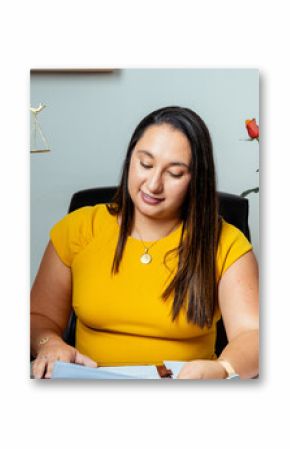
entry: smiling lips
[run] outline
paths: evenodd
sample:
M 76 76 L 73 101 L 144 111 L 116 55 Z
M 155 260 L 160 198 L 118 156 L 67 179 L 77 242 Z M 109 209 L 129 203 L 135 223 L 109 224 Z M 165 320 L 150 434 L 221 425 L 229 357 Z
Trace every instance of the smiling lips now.
M 150 196 L 146 194 L 141 191 L 141 196 L 144 202 L 148 204 L 153 205 L 158 204 L 164 200 L 162 199 L 158 199 Z

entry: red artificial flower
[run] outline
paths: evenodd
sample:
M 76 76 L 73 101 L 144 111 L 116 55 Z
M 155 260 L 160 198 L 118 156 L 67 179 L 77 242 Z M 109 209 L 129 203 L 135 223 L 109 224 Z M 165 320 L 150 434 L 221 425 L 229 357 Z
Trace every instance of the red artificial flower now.
M 249 137 L 252 139 L 256 139 L 259 140 L 259 127 L 256 123 L 256 119 L 251 119 L 253 120 L 246 120 L 245 122 Z

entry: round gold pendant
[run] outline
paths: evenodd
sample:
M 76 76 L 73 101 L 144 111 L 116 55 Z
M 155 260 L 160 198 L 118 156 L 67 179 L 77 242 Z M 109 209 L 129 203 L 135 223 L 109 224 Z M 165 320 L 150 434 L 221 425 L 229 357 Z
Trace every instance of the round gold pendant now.
M 140 258 L 141 263 L 145 264 L 149 264 L 151 262 L 152 258 L 148 253 L 144 253 L 146 254 L 143 254 Z

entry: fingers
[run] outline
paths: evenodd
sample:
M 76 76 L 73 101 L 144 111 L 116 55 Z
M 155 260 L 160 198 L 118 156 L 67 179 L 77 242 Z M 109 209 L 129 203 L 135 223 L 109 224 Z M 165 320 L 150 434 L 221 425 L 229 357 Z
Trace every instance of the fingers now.
M 194 361 L 185 363 L 185 364 L 182 368 L 178 374 L 177 379 L 190 379 L 195 380 L 216 379 L 225 379 L 225 371 L 223 367 L 217 361 L 213 360 L 196 360 Z
M 54 364 L 58 359 L 50 359 L 46 356 L 40 356 L 33 362 L 32 371 L 33 377 L 36 379 L 41 379 L 43 378 L 48 379 L 52 377 L 52 373 L 54 365 Z
M 52 360 L 48 362 L 46 372 L 44 378 L 46 379 L 50 379 L 52 377 L 52 373 L 54 365 L 54 363 L 58 360 Z
M 32 365 L 32 373 L 34 378 L 37 379 L 43 379 L 41 378 L 50 379 L 52 376 L 53 368 L 55 362 L 60 360 L 64 362 L 70 362 L 71 358 L 68 356 L 63 355 L 61 356 L 55 356 L 39 355 Z
M 35 361 L 32 364 L 32 374 L 35 379 L 43 379 L 41 378 L 50 379 L 52 376 L 53 368 L 56 361 L 60 360 L 64 362 L 72 362 L 89 367 L 95 368 L 97 367 L 97 363 L 87 356 L 82 354 L 74 348 L 69 348 L 73 351 L 62 352 L 61 354 L 48 354 L 50 355 L 39 354 Z
M 47 357 L 45 356 L 39 356 L 33 361 L 32 366 L 32 374 L 35 379 L 39 379 L 43 378 L 46 371 L 47 361 Z
M 86 356 L 82 354 L 78 351 L 76 351 L 75 363 L 80 364 L 85 366 L 94 368 L 97 367 L 97 363 L 87 356 Z
M 176 379 L 183 380 L 190 380 L 188 379 L 195 380 L 201 380 L 202 378 L 202 373 L 199 371 L 194 369 L 190 369 L 190 367 L 186 367 L 185 369 L 181 369 L 176 378 Z

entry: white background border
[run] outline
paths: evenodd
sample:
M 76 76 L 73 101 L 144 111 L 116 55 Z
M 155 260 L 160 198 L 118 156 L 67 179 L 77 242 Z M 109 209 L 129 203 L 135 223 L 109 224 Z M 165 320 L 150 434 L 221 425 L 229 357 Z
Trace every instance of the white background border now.
M 59 1 L 42 2 L 28 0 L 24 2 L 11 1 L 2 7 L 0 33 L 2 46 L 1 65 L 1 200 L 1 294 L 2 298 L 1 343 L 1 401 L 4 417 L 1 439 L 11 448 L 20 443 L 31 448 L 71 447 L 76 448 L 90 444 L 131 448 L 189 446 L 251 448 L 269 443 L 283 448 L 288 440 L 289 412 L 282 408 L 289 398 L 288 324 L 289 320 L 289 202 L 288 198 L 289 184 L 288 156 L 289 152 L 289 26 L 285 0 L 272 3 L 219 1 L 127 1 Z M 29 71 L 31 67 L 127 67 L 256 68 L 260 69 L 261 91 L 260 127 L 262 136 L 260 148 L 261 212 L 261 369 L 261 380 L 238 383 L 182 381 L 174 384 L 162 382 L 109 383 L 66 383 L 29 380 L 28 346 L 29 226 Z

